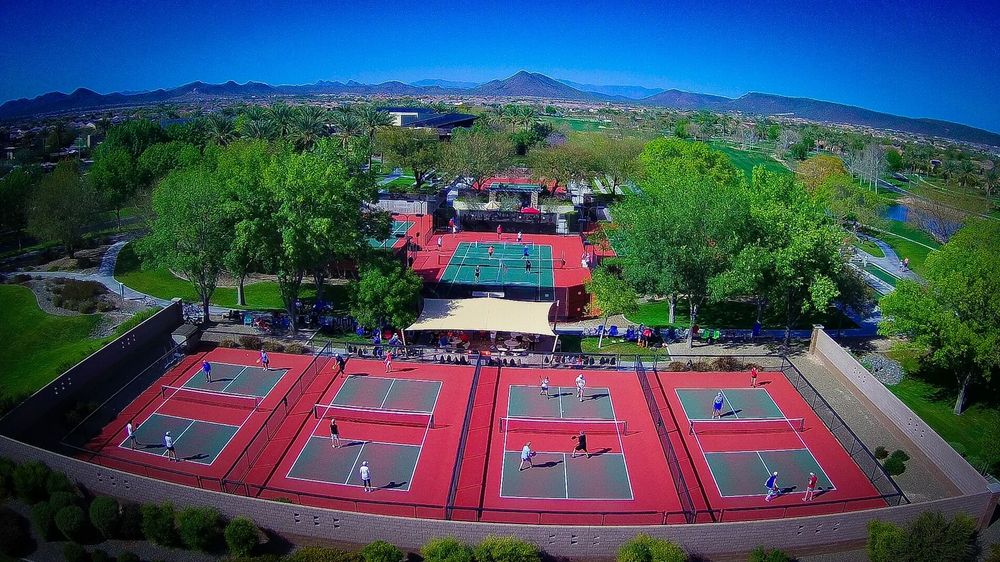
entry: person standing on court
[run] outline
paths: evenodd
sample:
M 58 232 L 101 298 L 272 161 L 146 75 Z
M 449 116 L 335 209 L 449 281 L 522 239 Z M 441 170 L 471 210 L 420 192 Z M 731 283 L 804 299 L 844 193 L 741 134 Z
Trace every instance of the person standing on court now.
M 817 476 L 811 471 L 807 480 L 806 490 L 802 501 L 812 501 L 814 498 L 817 482 Z
M 586 382 L 582 372 L 580 373 L 575 380 L 578 392 L 578 398 L 580 402 L 584 402 L 584 393 Z
M 393 349 L 389 349 L 386 353 L 384 363 L 385 361 L 385 372 L 389 374 L 392 370 Z
M 477 264 L 474 271 L 474 278 L 476 283 L 478 283 L 480 278 L 481 270 L 480 271 L 480 266 Z
M 542 380 L 540 385 L 541 389 L 539 394 L 545 396 L 547 400 L 549 397 L 549 378 L 545 376 Z
M 498 226 L 496 231 L 498 236 L 498 240 L 502 239 L 502 234 L 503 232 L 502 225 L 498 225 Z
M 712 419 L 721 419 L 722 415 L 722 409 L 724 402 L 724 393 L 720 390 L 716 396 L 713 402 L 713 408 Z
M 263 347 L 260 350 L 260 355 L 258 361 L 263 367 L 265 370 L 269 370 L 269 358 L 268 354 Z
M 443 237 L 438 235 L 437 240 L 437 247 L 438 251 L 441 251 L 443 246 Z
M 491 260 L 493 258 L 494 252 L 494 247 L 493 245 L 489 245 L 488 250 L 488 256 Z
M 371 474 L 368 461 L 363 461 L 359 471 L 364 487 L 364 492 L 372 492 L 373 490 L 371 480 Z
M 531 263 L 530 259 L 525 259 L 525 273 L 531 273 Z
M 584 431 L 580 431 L 578 435 L 571 438 L 577 441 L 571 458 L 576 458 L 579 452 L 581 456 L 586 453 L 587 459 L 591 458 L 591 455 L 588 450 L 587 445 L 587 438 Z
M 750 378 L 751 388 L 757 387 L 758 372 L 755 366 L 751 366 Z
M 339 428 L 337 424 L 335 419 L 331 418 L 330 422 L 330 426 L 331 442 L 333 448 L 340 448 L 340 439 Z
M 457 233 L 457 228 L 456 223 L 454 218 L 453 217 L 449 219 L 448 225 L 449 229 L 453 235 Z
M 779 496 L 780 490 L 778 486 L 778 472 L 775 470 L 767 480 L 765 485 L 768 489 L 768 491 L 764 501 L 770 502 L 774 498 Z
M 519 472 L 525 469 L 525 464 L 527 462 L 528 468 L 533 467 L 532 458 L 536 453 L 530 448 L 532 442 L 528 441 L 522 448 L 520 457 L 521 461 L 519 468 Z
M 343 374 L 345 372 L 346 364 L 346 360 L 341 354 L 337 354 L 336 359 L 338 370 L 336 374 L 337 375 Z
M 130 420 L 126 425 L 127 442 L 129 442 L 131 449 L 135 449 L 138 444 L 136 436 L 134 430 L 133 422 Z
M 529 258 L 530 256 L 530 248 L 528 244 L 524 244 L 522 250 L 522 254 L 524 258 Z
M 164 446 L 166 450 L 167 458 L 174 461 L 179 462 L 179 460 L 176 454 L 174 443 L 174 441 L 170 433 L 170 431 L 166 431 L 164 435 L 163 440 Z
M 518 231 L 517 233 L 517 237 L 516 239 L 518 243 L 521 243 L 523 238 L 523 235 L 521 231 Z

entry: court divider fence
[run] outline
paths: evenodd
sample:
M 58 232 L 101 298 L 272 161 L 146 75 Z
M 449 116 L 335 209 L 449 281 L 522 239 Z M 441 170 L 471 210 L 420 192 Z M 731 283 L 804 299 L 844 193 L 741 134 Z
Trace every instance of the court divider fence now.
M 455 508 L 455 502 L 458 490 L 461 471 L 461 461 L 464 457 L 468 439 L 468 435 L 475 405 L 475 396 L 478 389 L 483 363 L 482 356 L 478 354 L 476 361 L 468 398 L 460 436 L 455 458 L 455 462 L 446 504 L 445 518 L 451 518 Z

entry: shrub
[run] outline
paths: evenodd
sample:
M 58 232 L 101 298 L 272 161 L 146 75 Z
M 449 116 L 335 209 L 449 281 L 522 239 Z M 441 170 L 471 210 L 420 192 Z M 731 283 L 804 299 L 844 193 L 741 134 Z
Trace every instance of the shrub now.
M 142 522 L 142 531 L 145 538 L 160 546 L 173 546 L 177 544 L 178 540 L 174 524 L 174 507 L 169 503 L 161 504 L 145 504 L 141 506 Z
M 692 363 L 690 370 L 697 372 L 708 372 L 712 370 L 712 366 L 709 362 L 705 361 L 700 361 Z
M 28 522 L 25 518 L 6 507 L 0 507 L 0 553 L 7 556 L 16 557 L 24 555 L 32 549 L 33 543 Z
M 473 562 L 473 552 L 471 547 L 452 537 L 433 538 L 423 546 L 420 551 L 425 562 Z
M 211 508 L 187 508 L 177 514 L 177 531 L 182 541 L 187 547 L 195 550 L 206 551 L 218 544 L 220 537 L 220 526 L 221 520 L 217 511 Z
M 736 357 L 728 356 L 724 356 L 718 358 L 712 362 L 713 369 L 717 371 L 724 371 L 728 372 L 735 371 L 739 371 L 743 369 L 743 365 L 741 363 Z
M 260 337 L 249 335 L 239 336 L 238 340 L 241 347 L 249 349 L 260 349 L 262 345 L 262 340 Z
M 27 503 L 32 504 L 41 501 L 46 500 L 48 496 L 46 484 L 51 470 L 41 462 L 33 461 L 18 466 L 15 469 L 12 477 L 15 491 L 18 497 Z
M 765 547 L 759 546 L 751 552 L 748 558 L 748 562 L 789 562 L 793 559 L 782 551 L 777 549 L 766 549 Z
M 687 370 L 686 364 L 682 362 L 676 361 L 671 361 L 666 367 L 666 371 L 677 372 L 682 372 Z
M 401 562 L 403 558 L 403 554 L 401 550 L 395 546 L 385 541 L 377 540 L 363 547 L 360 552 L 364 562 Z
M 58 491 L 51 495 L 48 503 L 52 506 L 53 510 L 57 512 L 63 508 L 69 506 L 80 506 L 82 502 L 83 498 L 74 492 Z
M 285 353 L 296 354 L 307 354 L 311 353 L 310 348 L 302 344 L 298 343 L 292 343 L 285 346 L 284 351 Z
M 78 544 L 74 543 L 69 543 L 64 546 L 63 551 L 64 558 L 68 562 L 90 562 L 90 557 L 85 548 Z
M 102 549 L 95 549 L 91 554 L 91 562 L 114 562 L 115 558 Z
M 906 533 L 894 524 L 875 520 L 868 523 L 867 555 L 872 562 L 888 562 L 897 560 L 899 544 L 905 540 Z
M 902 474 L 905 470 L 905 465 L 903 461 L 898 458 L 890 457 L 884 463 L 884 467 L 887 473 L 892 476 L 896 476 Z
M 1000 562 L 1000 543 L 992 545 L 988 554 L 984 560 L 984 562 Z
M 893 451 L 889 458 L 894 458 L 898 459 L 902 462 L 907 462 L 910 458 L 907 453 L 902 450 L 896 449 L 898 450 Z
M 262 342 L 261 346 L 264 350 L 268 352 L 272 352 L 276 353 L 284 351 L 284 345 L 278 342 L 270 340 Z
M 477 562 L 540 562 L 541 558 L 538 548 L 534 544 L 509 536 L 488 536 L 474 548 L 474 556 Z
M 119 554 L 117 558 L 117 562 L 140 562 L 139 556 L 133 552 L 129 551 L 124 551 Z
M 230 554 L 236 556 L 247 556 L 256 548 L 260 541 L 259 532 L 254 522 L 245 517 L 236 517 L 227 524 L 224 531 L 224 535 L 227 547 Z
M 17 465 L 11 460 L 4 458 L 0 458 L 0 500 L 1 500 L 14 494 L 13 483 L 13 474 Z
M 55 515 L 55 523 L 60 532 L 70 541 L 81 543 L 87 541 L 89 532 L 89 523 L 85 514 L 82 508 L 76 505 L 71 505 L 62 508 L 57 511 Z
M 94 281 L 69 280 L 65 280 L 61 294 L 64 299 L 74 301 L 84 301 L 108 292 L 107 288 L 101 283 Z
M 875 521 L 869 522 L 867 552 L 872 562 L 887 562 L 899 560 L 943 560 L 972 562 L 977 559 L 979 552 L 975 520 L 968 516 L 961 514 L 950 520 L 937 512 L 924 512 L 906 530 L 902 529 L 890 523 Z
M 231 339 L 223 339 L 219 344 L 220 347 L 225 348 L 236 348 L 240 345 L 235 341 Z
M 326 547 L 304 547 L 297 550 L 284 558 L 284 562 L 361 562 L 362 558 L 359 554 Z
M 143 539 L 142 515 L 139 504 L 126 503 L 121 505 L 121 519 L 118 532 L 118 538 L 125 539 Z
M 889 454 L 888 450 L 883 446 L 879 446 L 875 448 L 874 454 L 875 458 L 879 460 L 883 460 L 887 458 Z
M 31 519 L 37 534 L 42 540 L 48 541 L 57 540 L 61 538 L 55 524 L 55 516 L 56 510 L 47 502 L 40 502 L 31 507 Z
M 669 541 L 653 538 L 645 534 L 639 534 L 622 545 L 619 549 L 616 559 L 619 562 L 683 562 L 687 560 L 687 555 L 684 550 Z
M 113 498 L 105 496 L 97 496 L 91 503 L 89 507 L 89 515 L 90 521 L 94 528 L 98 530 L 104 538 L 109 539 L 118 536 L 122 516 L 118 502 Z

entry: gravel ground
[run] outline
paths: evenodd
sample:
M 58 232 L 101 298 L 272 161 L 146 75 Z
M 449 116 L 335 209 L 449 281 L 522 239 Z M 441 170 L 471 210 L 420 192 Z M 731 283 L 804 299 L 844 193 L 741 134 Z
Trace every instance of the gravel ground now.
M 112 334 L 118 326 L 129 319 L 136 313 L 149 307 L 141 302 L 132 300 L 124 300 L 117 294 L 109 292 L 100 296 L 100 300 L 107 302 L 114 306 L 114 310 L 102 313 L 93 313 L 100 315 L 101 319 L 91 336 L 97 338 L 107 337 Z M 49 278 L 42 279 L 36 278 L 24 283 L 35 295 L 39 308 L 46 313 L 59 316 L 79 316 L 83 313 L 56 306 L 53 301 L 53 295 L 50 289 L 53 279 Z

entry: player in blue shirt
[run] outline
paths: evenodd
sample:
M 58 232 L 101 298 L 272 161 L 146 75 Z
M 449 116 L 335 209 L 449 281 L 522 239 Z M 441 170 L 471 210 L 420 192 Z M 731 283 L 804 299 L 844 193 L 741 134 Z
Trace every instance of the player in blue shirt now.
M 768 491 L 764 501 L 770 501 L 779 495 L 780 491 L 778 487 L 778 473 L 776 470 L 767 480 L 765 485 L 768 489 Z
M 713 410 L 712 419 L 720 419 L 722 415 L 722 409 L 724 401 L 724 393 L 720 390 L 713 402 Z
M 209 384 L 213 382 L 211 375 L 211 365 L 206 359 L 202 364 L 202 372 L 205 374 L 206 380 Z

